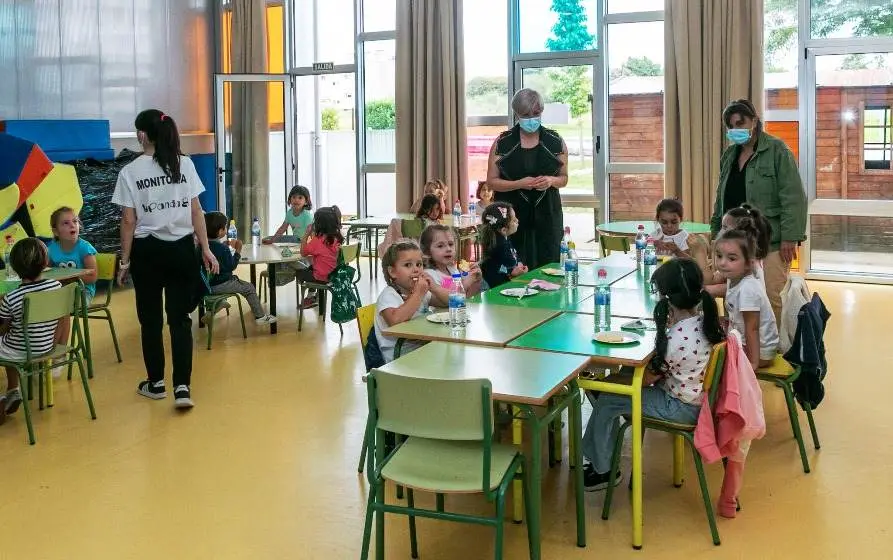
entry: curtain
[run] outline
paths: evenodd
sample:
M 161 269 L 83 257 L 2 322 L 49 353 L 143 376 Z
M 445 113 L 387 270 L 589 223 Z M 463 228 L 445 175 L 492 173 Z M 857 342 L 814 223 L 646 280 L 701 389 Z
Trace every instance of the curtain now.
M 268 82 L 229 82 L 230 94 L 229 120 L 232 139 L 232 179 L 231 208 L 227 209 L 231 217 L 236 220 L 242 239 L 249 239 L 252 220 L 256 217 L 260 220 L 265 234 L 268 229 L 269 187 L 269 126 L 267 106 L 267 96 Z M 265 0 L 233 0 L 231 69 L 232 73 L 263 73 L 267 71 L 266 12 Z
M 462 23 L 462 0 L 398 0 L 396 39 L 396 131 L 397 151 L 396 160 L 397 210 L 406 212 L 415 200 L 420 199 L 424 183 L 429 179 L 441 179 L 449 186 L 450 206 L 455 199 L 468 200 L 464 87 L 464 63 Z
M 688 220 L 707 222 L 711 215 L 719 173 L 720 155 L 726 145 L 721 115 L 724 108 L 731 100 L 742 98 L 751 99 L 760 114 L 763 98 L 763 0 L 665 0 L 665 146 L 665 191 L 667 196 L 679 198 L 685 206 Z

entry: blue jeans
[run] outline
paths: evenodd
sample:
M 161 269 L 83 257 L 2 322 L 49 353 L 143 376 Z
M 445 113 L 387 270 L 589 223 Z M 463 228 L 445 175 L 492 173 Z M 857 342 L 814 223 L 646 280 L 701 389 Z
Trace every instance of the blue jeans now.
M 605 393 L 601 393 L 597 398 L 583 437 L 583 454 L 592 464 L 596 472 L 605 473 L 609 470 L 615 441 L 620 427 L 620 415 L 631 413 L 631 400 L 628 396 Z M 650 386 L 642 388 L 642 415 L 673 422 L 695 424 L 700 410 L 700 406 L 684 403 L 672 396 L 659 386 Z

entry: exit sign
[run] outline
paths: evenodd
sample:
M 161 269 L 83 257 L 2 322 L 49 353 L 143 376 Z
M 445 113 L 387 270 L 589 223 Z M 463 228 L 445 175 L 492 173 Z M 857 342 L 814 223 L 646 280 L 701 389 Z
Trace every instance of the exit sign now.
M 312 70 L 315 72 L 324 72 L 329 71 L 329 72 L 334 70 L 334 62 L 317 62 L 312 64 Z

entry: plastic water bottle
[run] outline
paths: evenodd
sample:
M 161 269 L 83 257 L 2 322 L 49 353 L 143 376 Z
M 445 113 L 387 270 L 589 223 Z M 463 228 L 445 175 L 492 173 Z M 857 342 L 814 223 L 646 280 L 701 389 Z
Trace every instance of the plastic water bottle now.
M 611 304 L 611 288 L 607 276 L 607 272 L 604 268 L 600 268 L 597 273 L 597 279 L 595 295 L 595 326 L 597 331 L 610 330 Z
M 657 257 L 656 250 L 653 239 L 649 236 L 647 239 L 643 257 L 643 264 L 647 266 L 656 266 L 657 262 Z
M 459 227 L 461 224 L 461 218 L 462 210 L 461 205 L 459 199 L 456 199 L 453 208 L 452 212 L 453 222 L 454 226 Z
M 464 329 L 466 324 L 466 296 L 460 273 L 452 274 L 452 282 L 450 288 L 448 303 L 449 307 L 449 313 L 450 327 L 453 332 L 458 332 Z
M 261 243 L 261 227 L 259 219 L 255 217 L 252 223 L 251 231 L 252 239 L 252 244 L 258 247 Z
M 636 255 L 636 259 L 639 264 L 643 262 L 644 251 L 646 247 L 648 237 L 645 231 L 645 225 L 639 224 L 637 228 L 637 234 L 635 239 Z
M 473 221 L 477 211 L 477 206 L 474 198 L 472 197 L 471 197 L 468 205 L 469 213 L 472 217 Z
M 577 255 L 575 249 L 575 245 L 573 241 L 569 241 L 567 255 L 564 263 L 565 279 L 565 286 L 569 289 L 575 289 L 578 285 L 578 264 Z
M 560 243 L 560 268 L 564 268 L 565 261 L 567 257 L 569 243 L 571 242 L 570 231 L 570 227 L 566 226 L 564 229 L 564 234 Z
M 11 266 L 11 253 L 16 241 L 12 237 L 8 237 L 6 241 L 6 246 L 3 257 L 4 262 L 6 269 L 6 276 L 7 280 L 19 280 L 19 276 Z
M 233 241 L 238 239 L 238 231 L 236 225 L 235 220 L 231 220 L 227 232 L 227 237 L 229 241 Z

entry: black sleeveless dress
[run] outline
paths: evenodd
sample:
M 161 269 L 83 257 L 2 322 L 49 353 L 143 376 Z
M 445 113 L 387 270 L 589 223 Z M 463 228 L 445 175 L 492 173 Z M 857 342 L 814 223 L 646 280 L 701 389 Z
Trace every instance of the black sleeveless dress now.
M 559 191 L 554 186 L 544 191 L 519 189 L 505 192 L 494 192 L 494 200 L 511 203 L 519 221 L 518 231 L 510 237 L 521 261 L 531 269 L 559 260 L 560 243 L 563 233 L 563 213 Z M 557 176 L 563 166 L 559 156 L 563 151 L 563 140 L 557 132 L 544 127 L 540 127 L 540 144 L 533 148 L 521 148 L 520 125 L 516 125 L 496 138 L 497 165 L 501 179 L 513 181 L 526 177 L 547 176 Z

